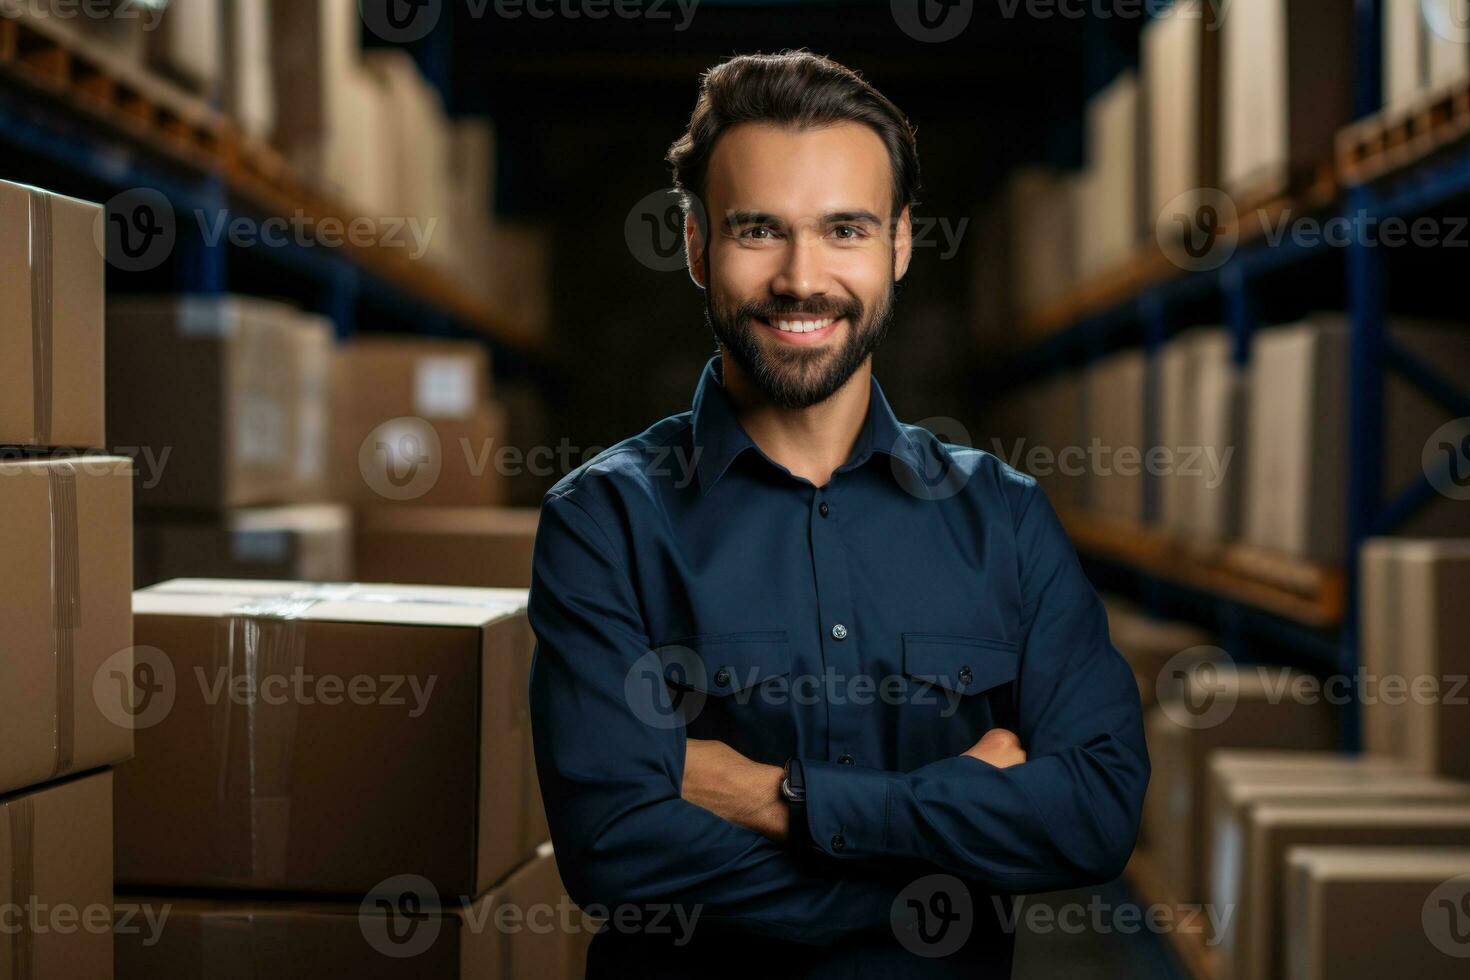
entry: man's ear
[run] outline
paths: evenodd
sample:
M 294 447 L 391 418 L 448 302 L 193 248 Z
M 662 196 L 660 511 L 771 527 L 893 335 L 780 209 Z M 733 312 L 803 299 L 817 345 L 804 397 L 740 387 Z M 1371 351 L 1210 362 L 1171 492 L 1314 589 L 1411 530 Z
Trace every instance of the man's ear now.
M 707 288 L 708 280 L 708 269 L 704 238 L 701 234 L 696 217 L 691 209 L 685 216 L 684 229 L 687 264 L 691 278 L 701 289 Z
M 900 215 L 895 227 L 894 240 L 894 281 L 902 280 L 905 275 L 911 259 L 913 242 L 912 231 L 911 210 L 909 206 L 905 206 Z

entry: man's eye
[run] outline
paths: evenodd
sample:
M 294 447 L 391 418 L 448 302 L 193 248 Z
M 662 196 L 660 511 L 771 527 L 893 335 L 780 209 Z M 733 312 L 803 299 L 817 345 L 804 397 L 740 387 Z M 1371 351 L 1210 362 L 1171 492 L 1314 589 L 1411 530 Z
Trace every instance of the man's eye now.
M 770 235 L 774 234 L 773 230 L 767 226 L 757 226 L 741 230 L 740 237 L 748 239 L 762 239 Z
M 861 229 L 854 225 L 847 224 L 834 227 L 834 233 L 837 237 L 842 239 L 851 240 L 862 237 Z

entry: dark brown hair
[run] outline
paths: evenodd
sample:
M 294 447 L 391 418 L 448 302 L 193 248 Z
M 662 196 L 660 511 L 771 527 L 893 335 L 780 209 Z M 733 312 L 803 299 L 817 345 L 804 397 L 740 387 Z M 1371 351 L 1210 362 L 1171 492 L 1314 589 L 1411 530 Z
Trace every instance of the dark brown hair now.
M 854 71 L 830 59 L 804 50 L 785 50 L 777 54 L 739 55 L 708 70 L 702 78 L 699 96 L 686 132 L 671 146 L 665 158 L 672 168 L 674 182 L 683 197 L 687 212 L 692 197 L 703 203 L 709 162 L 717 139 L 728 129 L 742 122 L 764 121 L 805 129 L 846 121 L 862 123 L 874 130 L 886 145 L 891 165 L 893 188 L 893 219 L 907 206 L 914 205 L 919 184 L 919 167 L 915 130 L 897 107 Z M 703 208 L 694 212 L 703 222 Z

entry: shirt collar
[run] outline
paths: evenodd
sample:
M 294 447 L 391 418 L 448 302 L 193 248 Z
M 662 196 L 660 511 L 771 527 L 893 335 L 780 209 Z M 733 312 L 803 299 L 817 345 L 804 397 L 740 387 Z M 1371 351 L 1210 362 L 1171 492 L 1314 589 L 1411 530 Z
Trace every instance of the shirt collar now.
M 724 384 L 722 355 L 717 353 L 709 359 L 702 372 L 692 402 L 693 443 L 696 454 L 696 469 L 702 492 L 707 492 L 721 477 L 734 459 L 747 449 L 753 449 L 775 465 L 758 447 L 740 424 L 734 402 Z M 870 375 L 870 403 L 864 426 L 849 458 L 836 472 L 843 472 L 862 464 L 875 452 L 884 453 L 904 463 L 916 473 L 923 474 L 921 450 L 895 416 L 876 378 Z

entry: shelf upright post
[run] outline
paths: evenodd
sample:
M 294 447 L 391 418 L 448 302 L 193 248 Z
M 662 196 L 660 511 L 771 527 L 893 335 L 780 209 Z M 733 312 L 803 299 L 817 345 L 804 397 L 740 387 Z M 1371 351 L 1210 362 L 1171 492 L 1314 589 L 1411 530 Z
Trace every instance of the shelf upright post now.
M 1232 360 L 1238 369 L 1243 369 L 1249 364 L 1251 339 L 1257 326 L 1257 317 L 1251 283 L 1241 257 L 1237 257 L 1220 269 L 1220 281 L 1226 324 L 1232 340 Z
M 1360 119 L 1378 111 L 1382 105 L 1381 58 L 1383 35 L 1382 0 L 1355 0 L 1354 19 L 1354 116 Z
M 228 221 L 228 199 L 222 178 L 213 175 L 203 183 L 198 194 L 186 200 L 175 200 L 177 231 L 174 269 L 176 289 L 182 294 L 219 295 L 228 290 L 228 263 L 227 244 L 222 241 L 210 242 L 206 240 L 204 227 L 224 227 Z
M 1358 559 L 1361 542 L 1379 531 L 1382 508 L 1383 410 L 1387 272 L 1382 249 L 1354 239 L 1347 248 L 1347 268 L 1350 339 L 1348 398 L 1349 434 L 1347 484 L 1349 504 L 1345 548 L 1347 602 L 1341 639 L 1340 668 L 1353 677 L 1360 662 L 1359 593 Z M 1347 202 L 1352 213 L 1376 214 L 1378 204 L 1376 192 L 1368 185 L 1348 189 Z M 1358 748 L 1360 717 L 1355 709 L 1344 712 L 1345 740 L 1351 748 Z
M 339 256 L 333 256 L 327 278 L 320 291 L 314 310 L 332 319 L 338 340 L 348 340 L 357 333 L 357 314 L 360 290 L 360 274 L 358 268 L 350 261 Z

